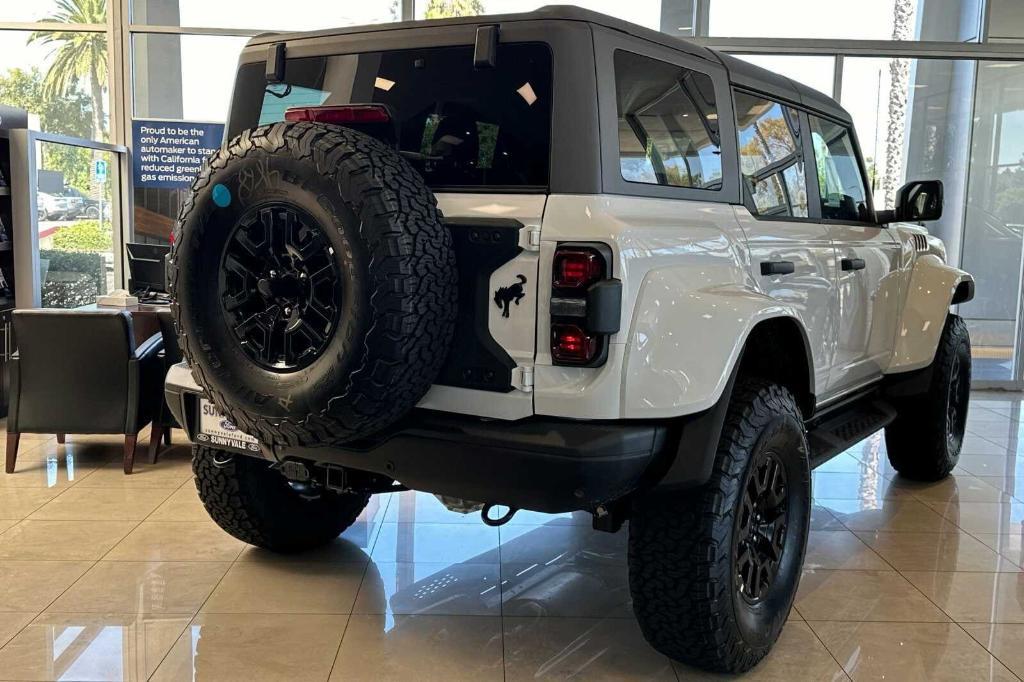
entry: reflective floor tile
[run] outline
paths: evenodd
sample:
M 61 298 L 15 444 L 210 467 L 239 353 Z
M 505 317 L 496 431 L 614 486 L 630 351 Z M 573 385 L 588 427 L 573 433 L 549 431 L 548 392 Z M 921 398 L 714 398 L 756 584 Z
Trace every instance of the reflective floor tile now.
M 816 472 L 862 473 L 873 469 L 871 464 L 866 463 L 850 452 L 845 452 L 833 458 L 822 464 L 815 469 Z
M 952 571 L 1017 572 L 1021 570 L 1020 566 L 1001 556 L 979 540 L 961 531 L 945 533 L 876 532 L 858 532 L 860 538 L 894 568 L 899 571 Z
M 82 480 L 81 485 L 89 487 L 146 487 L 175 489 L 192 478 L 191 461 L 161 461 L 156 464 L 150 465 L 140 461 L 145 459 L 145 448 L 141 446 L 136 455 L 136 462 L 132 474 L 125 476 L 121 461 L 110 462 L 100 467 L 86 479 Z
M 0 559 L 96 560 L 102 557 L 134 528 L 137 523 L 129 521 L 50 521 L 29 519 L 22 522 L 0 535 Z
M 924 503 L 916 500 L 833 500 L 817 499 L 817 503 L 823 506 L 847 528 L 854 531 L 882 530 L 908 532 L 956 531 L 956 526 L 935 510 Z
M 364 571 L 364 564 L 290 561 L 251 561 L 237 563 L 230 568 L 201 610 L 205 613 L 281 613 L 350 614 Z
M 171 493 L 166 489 L 121 488 L 95 489 L 77 487 L 63 492 L 57 497 L 39 508 L 31 514 L 30 518 L 52 520 L 133 520 L 140 521 L 150 515 Z
M 931 623 L 865 623 L 811 622 L 810 626 L 854 680 L 918 680 L 960 682 L 965 680 L 980 681 L 1007 681 L 1016 679 L 1005 667 L 955 624 Z
M 418 491 L 404 491 L 394 494 L 388 509 L 384 521 L 394 523 L 400 522 L 407 523 L 442 523 L 465 524 L 482 524 L 480 512 L 473 512 L 466 514 L 450 511 L 432 494 Z
M 51 488 L 0 488 L 0 518 L 14 520 L 24 519 L 51 500 L 66 491 Z
M 331 680 L 407 680 L 449 682 L 456 680 L 502 680 L 502 644 L 501 619 L 489 617 L 424 615 L 352 615 L 333 668 Z
M 609 561 L 583 553 L 579 553 L 545 565 L 537 563 L 528 564 L 503 562 L 501 566 L 501 586 L 504 616 L 516 616 L 596 618 L 634 618 L 626 563 L 616 560 Z
M 15 472 L 11 474 L 0 474 L 0 489 L 17 488 L 49 488 L 60 490 L 71 487 L 96 470 L 98 465 L 92 463 L 84 464 L 71 457 L 52 457 L 37 459 L 23 459 L 19 457 Z
M 199 614 L 179 637 L 151 679 L 158 682 L 188 680 L 218 682 L 252 682 L 325 680 L 329 675 L 348 617 L 344 616 L 277 614 Z
M 827 509 L 819 504 L 812 504 L 810 523 L 810 530 L 845 530 L 845 526 Z
M 143 521 L 104 558 L 108 560 L 147 561 L 233 561 L 240 553 L 244 544 L 228 534 L 211 521 L 205 522 L 165 522 Z M 0 537 L 0 550 L 4 545 Z
M 894 571 L 805 570 L 802 576 L 795 604 L 801 616 L 808 621 L 821 620 L 862 621 L 940 622 L 949 620 L 945 615 L 901 575 Z
M 20 521 L 12 519 L 0 519 L 0 535 L 9 528 L 15 525 Z
M 839 472 L 817 471 L 812 472 L 812 493 L 815 498 L 852 500 L 867 499 L 871 500 L 913 498 L 913 493 L 900 486 L 895 480 L 884 477 L 873 469 L 866 469 L 860 472 Z
M 996 502 L 1009 501 L 1009 496 L 998 487 L 993 486 L 981 479 L 965 472 L 956 472 L 941 481 L 927 483 L 910 481 L 906 479 L 898 479 L 898 485 L 904 490 L 911 493 L 918 499 L 925 502 L 945 503 L 952 502 Z
M 818 639 L 807 624 L 791 617 L 769 655 L 752 670 L 740 677 L 745 682 L 792 682 L 796 680 L 807 680 L 839 682 L 849 679 L 825 647 Z M 709 682 L 713 680 L 736 680 L 737 676 L 721 674 L 712 674 L 675 662 L 674 665 L 680 680 L 697 680 Z
M 0 612 L 0 649 L 36 617 L 36 612 Z
M 978 476 L 977 479 L 1001 491 L 1019 501 L 1024 501 L 1024 475 L 1019 476 Z
M 1024 623 L 1024 574 L 1014 573 L 932 572 L 919 572 L 907 571 L 904 576 L 954 620 L 960 622 Z
M 558 561 L 563 562 L 584 554 L 591 555 L 606 561 L 625 561 L 627 553 L 628 529 L 624 527 L 620 532 L 613 534 L 594 530 L 590 527 L 558 524 L 549 524 L 541 526 L 519 526 L 507 525 L 499 528 L 501 543 L 501 563 L 546 564 Z
M 32 611 L 37 613 L 45 608 L 78 579 L 94 564 L 90 561 L 43 561 L 5 560 L 0 562 L 0 611 Z
M 1024 675 L 1024 624 L 962 624 L 963 629 L 1019 677 Z
M 1005 533 L 1021 528 L 1024 523 L 1024 502 L 962 502 L 955 504 L 927 503 L 935 510 L 964 530 L 971 533 Z
M 164 501 L 146 518 L 151 521 L 190 521 L 201 522 L 210 520 L 209 515 L 199 498 L 195 486 L 191 481 L 187 481 L 175 491 Z
M 973 534 L 977 539 L 1004 557 L 1020 566 L 1024 567 L 1024 530 L 1019 530 L 1016 532 L 1001 534 L 989 534 L 977 533 Z
M 351 528 L 336 539 L 321 547 L 295 554 L 279 554 L 265 549 L 243 544 L 243 549 L 238 558 L 238 562 L 265 562 L 280 561 L 287 562 L 299 560 L 308 562 L 347 563 L 365 564 L 369 559 L 367 545 L 372 545 L 372 540 L 379 531 L 379 525 L 371 528 Z M 354 535 L 358 535 L 355 540 L 348 539 Z
M 413 562 L 460 563 L 458 562 L 497 563 L 498 529 L 482 525 L 408 523 L 383 523 L 373 547 L 371 557 L 376 561 L 404 563 Z
M 978 476 L 1004 476 L 1009 477 L 1024 476 L 1024 457 L 1018 458 L 1001 454 L 989 455 L 961 454 L 957 464 L 957 470 L 962 471 Z
M 54 614 L 41 615 L 18 633 L 0 652 L 0 680 L 52 680 L 99 681 L 146 680 L 190 621 L 188 617 L 124 614 Z
M 452 564 L 416 562 L 412 563 L 371 562 L 367 566 L 353 610 L 357 614 L 372 615 L 376 614 L 409 615 L 413 614 L 495 616 L 501 616 L 501 590 L 499 584 L 500 570 L 497 564 L 462 563 Z
M 979 455 L 1006 455 L 1008 451 L 1008 447 L 1004 445 L 1000 445 L 983 437 L 967 433 L 962 441 L 961 452 L 962 456 Z
M 97 563 L 65 592 L 47 610 L 52 612 L 97 613 L 107 612 L 194 615 L 224 576 L 230 564 L 210 562 L 132 562 L 102 561 Z
M 523 680 L 675 680 L 676 676 L 668 659 L 646 644 L 634 619 L 522 618 L 505 617 L 504 621 L 505 679 L 511 682 Z
M 842 530 L 838 531 L 810 531 L 804 566 L 809 569 L 854 569 L 887 570 L 891 567 L 851 531 Z

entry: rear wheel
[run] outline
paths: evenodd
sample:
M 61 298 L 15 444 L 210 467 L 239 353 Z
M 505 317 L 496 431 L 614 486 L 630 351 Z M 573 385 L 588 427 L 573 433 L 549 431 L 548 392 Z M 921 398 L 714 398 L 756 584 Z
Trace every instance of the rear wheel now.
M 342 494 L 323 490 L 316 494 L 305 494 L 292 487 L 284 476 L 271 468 L 267 461 L 198 445 L 193 447 L 193 469 L 199 496 L 211 518 L 225 531 L 244 542 L 277 552 L 286 553 L 298 552 L 319 547 L 331 541 L 352 525 L 369 501 L 369 494 Z
M 664 494 L 636 501 L 630 523 L 629 552 L 630 586 L 636 615 L 646 639 L 659 651 L 682 662 L 712 671 L 739 672 L 749 670 L 769 652 L 789 615 L 797 588 L 807 540 L 810 512 L 810 477 L 802 418 L 793 396 L 784 387 L 758 380 L 740 380 L 734 390 L 710 480 L 698 490 Z
M 971 379 L 971 351 L 969 334 L 965 323 L 959 316 L 950 314 L 947 318 L 930 371 L 931 376 L 927 392 L 902 401 L 897 405 L 899 416 L 885 429 L 887 452 L 891 465 L 904 477 L 921 481 L 937 481 L 947 476 L 957 464 L 966 427 Z

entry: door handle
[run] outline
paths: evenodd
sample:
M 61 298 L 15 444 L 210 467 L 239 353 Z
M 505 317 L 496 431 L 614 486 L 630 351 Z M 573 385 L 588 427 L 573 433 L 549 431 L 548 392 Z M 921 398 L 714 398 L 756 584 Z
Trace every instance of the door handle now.
M 791 261 L 781 260 L 783 261 L 766 261 L 760 263 L 760 269 L 762 276 L 783 275 L 792 274 L 795 270 L 795 264 Z
M 841 269 L 844 271 L 860 270 L 865 268 L 865 263 L 864 259 L 858 258 L 849 259 L 845 258 L 841 260 Z

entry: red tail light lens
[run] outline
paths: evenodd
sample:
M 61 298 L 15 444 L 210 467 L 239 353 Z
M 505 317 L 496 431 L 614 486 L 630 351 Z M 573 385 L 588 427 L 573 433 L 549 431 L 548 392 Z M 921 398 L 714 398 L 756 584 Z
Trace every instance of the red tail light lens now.
M 583 249 L 566 249 L 557 251 L 554 257 L 553 285 L 557 288 L 583 288 L 603 278 L 604 262 L 600 255 L 595 252 Z
M 578 325 L 557 324 L 552 326 L 552 356 L 555 361 L 568 364 L 585 364 L 593 360 L 599 347 L 596 336 L 585 333 Z
M 285 121 L 298 122 L 304 121 L 339 124 L 386 123 L 391 122 L 391 117 L 386 107 L 382 105 L 335 105 L 331 106 L 305 107 L 295 107 L 287 109 L 285 113 Z

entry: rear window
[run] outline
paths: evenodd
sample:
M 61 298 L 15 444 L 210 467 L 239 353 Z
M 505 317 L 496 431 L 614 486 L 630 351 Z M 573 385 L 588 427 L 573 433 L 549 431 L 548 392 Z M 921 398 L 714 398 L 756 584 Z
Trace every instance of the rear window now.
M 552 77 L 551 54 L 548 46 L 538 43 L 499 44 L 495 69 L 474 69 L 472 45 L 289 59 L 283 84 L 266 84 L 264 63 L 242 65 L 237 78 L 228 135 L 233 136 L 245 129 L 282 120 L 288 107 L 372 103 L 388 105 L 398 123 L 399 150 L 433 188 L 503 188 L 511 190 L 543 189 L 548 185 Z

